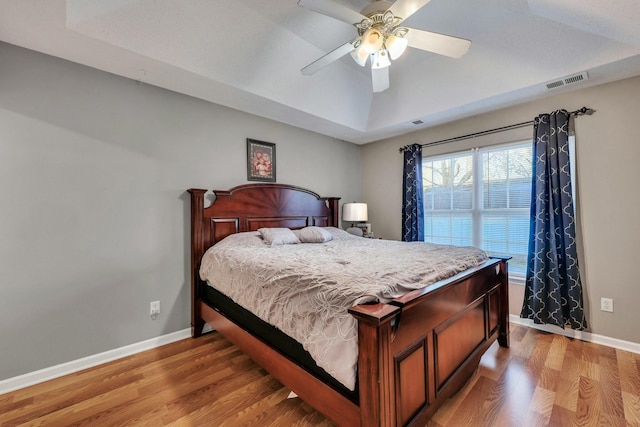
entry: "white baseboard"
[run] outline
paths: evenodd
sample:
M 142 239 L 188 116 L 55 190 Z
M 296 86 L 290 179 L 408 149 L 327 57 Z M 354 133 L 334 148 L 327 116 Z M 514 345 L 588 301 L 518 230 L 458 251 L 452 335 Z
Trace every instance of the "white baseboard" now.
M 0 381 L 0 395 L 26 387 L 76 372 L 150 349 L 191 337 L 191 329 L 182 330 L 90 356 Z M 544 331 L 607 346 L 640 354 L 640 344 L 581 331 L 560 328 L 556 326 L 535 324 L 529 319 L 523 319 L 511 313 L 509 317 L 510 322 Z
M 552 325 L 547 325 L 535 324 L 531 319 L 525 319 L 513 314 L 509 314 L 509 320 L 510 322 L 547 332 L 563 335 L 568 337 L 611 347 L 631 352 L 640 354 L 640 344 L 638 343 L 627 341 L 591 333 L 582 331 L 578 331 L 570 329 L 565 329 Z
M 92 367 L 134 354 L 187 338 L 191 336 L 191 330 L 189 328 L 122 347 L 43 369 L 0 381 L 0 395 L 29 386 L 83 370 Z

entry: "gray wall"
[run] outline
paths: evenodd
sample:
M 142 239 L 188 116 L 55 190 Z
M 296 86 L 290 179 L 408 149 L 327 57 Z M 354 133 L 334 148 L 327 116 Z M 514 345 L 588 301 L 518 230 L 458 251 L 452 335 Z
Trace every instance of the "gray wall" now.
M 277 181 L 306 187 L 324 196 L 341 196 L 345 200 L 360 200 L 360 159 L 358 146 L 257 117 L 6 44 L 0 43 L 0 380 L 119 347 L 189 327 L 189 215 L 187 187 L 226 189 L 246 182 L 246 137 L 277 143 Z M 155 321 L 148 316 L 149 301 L 161 300 L 162 315 Z
M 640 344 L 639 316 L 637 306 L 640 299 L 640 286 L 635 268 L 640 258 L 640 228 L 637 224 L 637 217 L 640 210 L 640 166 L 640 121 L 637 116 L 640 109 L 640 77 L 621 81 L 558 95 L 507 109 L 477 116 L 395 138 L 366 145 L 362 151 L 362 200 L 368 203 L 370 220 L 375 233 L 381 237 L 399 239 L 401 234 L 401 214 L 402 158 L 397 149 L 410 143 L 425 143 L 531 120 L 539 114 L 563 108 L 570 111 L 586 106 L 596 109 L 594 116 L 579 117 L 575 121 L 577 164 L 577 188 L 579 232 L 582 246 L 580 261 L 586 296 L 586 310 L 591 332 Z M 532 127 L 425 149 L 423 155 L 431 155 L 462 150 L 471 147 L 531 139 Z M 523 285 L 511 285 L 510 312 L 519 315 L 523 296 Z M 600 297 L 614 298 L 614 314 L 600 311 Z

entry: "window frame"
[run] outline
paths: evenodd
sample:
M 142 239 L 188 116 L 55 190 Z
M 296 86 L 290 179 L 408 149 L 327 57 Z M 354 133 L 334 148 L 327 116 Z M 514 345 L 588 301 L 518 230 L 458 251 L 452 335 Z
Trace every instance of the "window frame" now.
M 473 246 L 482 247 L 483 237 L 483 224 L 482 219 L 485 214 L 491 214 L 491 212 L 502 213 L 505 218 L 511 215 L 521 216 L 524 210 L 529 217 L 530 211 L 530 206 L 523 208 L 484 208 L 483 193 L 483 153 L 496 150 L 507 150 L 511 148 L 528 146 L 532 147 L 532 141 L 527 139 L 491 145 L 429 156 L 423 157 L 423 175 L 424 173 L 424 161 L 433 162 L 444 160 L 449 160 L 458 157 L 472 156 L 471 161 L 473 170 L 472 179 L 472 200 L 470 209 L 454 209 L 452 204 L 451 208 L 443 211 L 452 215 L 456 213 L 470 213 L 472 224 L 472 233 L 471 240 Z M 510 271 L 510 282 L 517 284 L 524 284 L 526 275 L 526 271 L 523 273 Z M 427 225 L 427 213 L 434 209 L 427 210 L 425 206 L 425 229 Z M 425 240 L 427 237 L 426 228 L 425 230 Z M 529 234 L 528 228 L 525 233 Z M 450 236 L 451 240 L 455 236 Z

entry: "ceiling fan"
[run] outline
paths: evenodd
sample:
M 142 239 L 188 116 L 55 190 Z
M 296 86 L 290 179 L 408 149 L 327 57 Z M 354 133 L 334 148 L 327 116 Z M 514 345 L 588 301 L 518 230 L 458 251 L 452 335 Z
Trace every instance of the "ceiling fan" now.
M 397 59 L 405 50 L 407 46 L 459 59 L 470 49 L 471 41 L 464 39 L 427 31 L 399 26 L 402 22 L 431 0 L 397 0 L 393 2 L 381 0 L 374 1 L 365 7 L 361 12 L 357 12 L 333 0 L 299 0 L 298 5 L 353 25 L 357 28 L 358 36 L 333 50 L 302 69 L 302 74 L 311 75 L 349 53 L 360 66 L 365 66 L 369 58 L 371 63 L 373 92 L 381 92 L 389 88 L 389 68 L 391 61 Z

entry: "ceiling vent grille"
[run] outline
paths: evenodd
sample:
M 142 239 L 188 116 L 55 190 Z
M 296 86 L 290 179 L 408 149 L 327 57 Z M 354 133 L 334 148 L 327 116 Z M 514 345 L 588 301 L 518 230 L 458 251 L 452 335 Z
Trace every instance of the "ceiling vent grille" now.
M 549 90 L 564 86 L 577 83 L 588 79 L 588 74 L 586 71 L 579 74 L 573 75 L 557 80 L 546 83 L 547 90 Z

